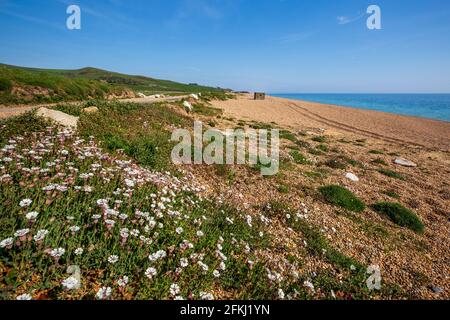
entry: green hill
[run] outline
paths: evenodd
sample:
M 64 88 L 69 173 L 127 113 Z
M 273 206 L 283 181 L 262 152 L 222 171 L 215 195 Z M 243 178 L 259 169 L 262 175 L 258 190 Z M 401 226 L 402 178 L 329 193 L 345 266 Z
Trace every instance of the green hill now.
M 223 91 L 221 89 L 191 84 L 184 84 L 171 81 L 151 78 L 142 76 L 128 75 L 89 67 L 76 70 L 43 69 L 22 67 L 0 64 L 0 104 L 34 103 L 39 102 L 53 102 L 90 99 L 96 98 L 101 99 L 109 96 L 124 97 L 133 95 L 133 92 L 142 92 L 146 94 L 161 93 L 169 94 L 199 92 Z

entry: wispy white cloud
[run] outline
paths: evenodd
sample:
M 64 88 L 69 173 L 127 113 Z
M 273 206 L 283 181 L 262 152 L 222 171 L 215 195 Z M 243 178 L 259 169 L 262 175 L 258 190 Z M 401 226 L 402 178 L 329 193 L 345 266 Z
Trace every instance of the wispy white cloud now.
M 356 21 L 360 19 L 364 16 L 364 13 L 358 13 L 357 15 L 353 17 L 345 16 L 339 16 L 336 18 L 339 25 L 345 25 Z

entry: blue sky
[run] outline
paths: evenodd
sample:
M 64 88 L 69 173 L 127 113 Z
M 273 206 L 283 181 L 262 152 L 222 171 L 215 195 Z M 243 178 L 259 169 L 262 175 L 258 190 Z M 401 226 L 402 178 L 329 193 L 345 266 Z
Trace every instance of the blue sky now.
M 450 1 L 436 0 L 338 0 L 157 0 L 0 0 L 0 62 L 26 66 L 69 69 L 90 66 L 126 73 L 247 90 L 263 90 L 269 92 L 426 92 L 450 93 Z M 70 3 L 81 6 L 82 30 L 69 31 L 66 27 L 66 8 Z M 366 8 L 372 4 L 380 6 L 382 13 L 382 30 L 368 30 Z

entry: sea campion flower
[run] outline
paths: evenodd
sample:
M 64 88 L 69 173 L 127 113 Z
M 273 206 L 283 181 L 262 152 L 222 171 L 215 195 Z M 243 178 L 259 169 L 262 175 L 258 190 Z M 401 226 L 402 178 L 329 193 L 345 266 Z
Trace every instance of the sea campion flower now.
M 65 249 L 63 248 L 58 248 L 54 249 L 50 251 L 50 255 L 54 258 L 58 259 L 64 255 L 65 253 Z
M 188 264 L 188 259 L 186 258 L 181 258 L 180 261 L 180 266 L 183 268 L 187 267 L 189 263 Z
M 209 270 L 209 269 L 208 265 L 207 265 L 201 261 L 198 261 L 197 263 L 205 272 Z
M 102 300 L 106 299 L 111 296 L 112 290 L 110 287 L 102 287 L 97 291 L 96 295 L 97 299 Z
M 29 207 L 31 205 L 32 201 L 31 199 L 24 199 L 19 202 L 19 206 L 23 208 L 25 207 Z
M 145 272 L 146 277 L 150 279 L 151 279 L 157 274 L 157 270 L 155 268 L 151 267 L 149 267 Z
M 80 247 L 78 248 L 74 251 L 75 255 L 79 256 L 83 254 L 84 251 L 83 248 Z
M 170 292 L 171 296 L 175 296 L 179 294 L 180 292 L 180 288 L 178 284 L 173 283 L 170 287 Z
M 118 262 L 119 258 L 117 255 L 112 255 L 108 257 L 108 261 L 110 264 L 114 264 Z
M 80 227 L 78 226 L 71 226 L 70 229 L 71 232 L 74 233 L 78 232 L 80 229 Z
M 285 298 L 285 294 L 283 290 L 280 288 L 279 287 L 277 294 L 278 292 L 278 295 L 279 299 L 283 299 Z
M 177 229 L 176 227 L 176 233 L 179 234 L 180 234 L 184 231 L 182 227 L 178 227 Z
M 39 242 L 43 240 L 49 232 L 48 230 L 42 229 L 43 230 L 39 230 L 34 237 L 33 236 L 35 242 Z
M 205 292 L 201 291 L 199 294 L 201 299 L 204 300 L 214 300 L 214 296 L 210 293 Z
M 218 270 L 214 270 L 213 272 L 213 276 L 217 278 L 221 277 L 220 276 L 220 272 Z
M 28 234 L 30 230 L 28 229 L 23 229 L 16 231 L 14 234 L 15 237 L 20 237 L 18 238 L 22 241 L 26 240 L 26 235 Z
M 32 296 L 29 294 L 23 294 L 18 296 L 17 295 L 16 300 L 32 300 Z
M 26 219 L 31 220 L 35 220 L 39 214 L 38 212 L 34 211 L 30 212 L 26 214 Z
M 200 237 L 204 236 L 204 233 L 203 232 L 199 230 L 200 231 L 196 231 L 198 232 L 196 233 L 198 237 Z
M 163 258 L 166 257 L 167 254 L 166 253 L 164 250 L 160 250 L 155 253 L 150 255 L 149 256 L 149 260 L 152 261 L 152 262 Z
M 0 242 L 0 248 L 5 248 L 9 249 L 12 248 L 14 240 L 14 239 L 10 237 L 5 239 Z
M 78 279 L 73 276 L 67 278 L 62 281 L 62 286 L 69 290 L 79 289 L 80 287 L 80 283 Z
M 128 284 L 129 280 L 128 276 L 124 276 L 117 281 L 117 282 L 119 286 L 123 288 L 124 287 Z

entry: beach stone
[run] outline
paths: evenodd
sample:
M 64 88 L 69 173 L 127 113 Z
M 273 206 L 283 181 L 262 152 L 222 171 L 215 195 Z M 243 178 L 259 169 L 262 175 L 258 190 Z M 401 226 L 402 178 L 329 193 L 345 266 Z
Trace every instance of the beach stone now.
M 409 160 L 403 158 L 399 158 L 395 160 L 394 161 L 395 164 L 407 167 L 417 167 L 417 164 Z
M 184 100 L 183 105 L 187 113 L 192 112 L 193 108 L 191 104 L 192 103 L 187 102 L 189 101 L 185 101 Z
M 346 172 L 345 177 L 348 179 L 354 182 L 358 182 L 359 180 L 359 179 L 355 174 L 351 173 L 347 173 Z
M 38 109 L 37 110 L 36 114 L 44 118 L 52 120 L 57 123 L 63 126 L 68 127 L 76 128 L 77 127 L 77 123 L 79 118 L 74 116 L 69 115 L 60 111 L 44 108 L 46 107 L 42 107 Z
M 435 293 L 440 294 L 443 292 L 443 289 L 439 287 L 433 286 L 431 286 L 431 290 Z
M 92 107 L 83 108 L 82 111 L 84 113 L 94 113 L 99 111 L 99 110 L 96 106 L 92 106 Z

